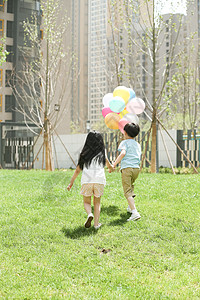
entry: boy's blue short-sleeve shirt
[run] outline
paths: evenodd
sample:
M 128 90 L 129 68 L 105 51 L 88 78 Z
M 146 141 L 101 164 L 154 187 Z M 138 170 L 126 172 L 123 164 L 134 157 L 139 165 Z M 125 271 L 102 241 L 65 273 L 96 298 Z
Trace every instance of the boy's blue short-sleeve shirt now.
M 141 148 L 140 144 L 133 139 L 127 139 L 123 141 L 119 144 L 118 151 L 126 150 L 126 154 L 121 161 L 121 169 L 128 168 L 128 167 L 135 168 L 140 168 L 141 149 Z

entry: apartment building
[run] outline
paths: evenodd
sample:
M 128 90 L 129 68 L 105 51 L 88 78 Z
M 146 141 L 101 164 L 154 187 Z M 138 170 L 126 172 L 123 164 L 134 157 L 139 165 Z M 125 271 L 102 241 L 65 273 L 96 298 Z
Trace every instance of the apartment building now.
M 90 122 L 91 126 L 101 119 L 102 99 L 104 95 L 112 90 L 117 84 L 131 86 L 135 91 L 137 96 L 152 101 L 152 67 L 151 58 L 141 51 L 136 50 L 136 47 L 128 45 L 128 37 L 123 22 L 118 24 L 118 56 L 116 59 L 111 28 L 107 25 L 110 18 L 109 0 L 60 0 L 68 12 L 70 17 L 70 28 L 67 32 L 65 39 L 66 46 L 70 46 L 73 55 L 70 82 L 70 91 L 68 111 L 59 129 L 60 133 L 70 133 L 71 122 L 79 126 L 79 130 L 86 133 L 86 124 Z M 0 35 L 6 37 L 6 48 L 9 53 L 7 60 L 0 68 L 0 120 L 8 122 L 11 121 L 17 122 L 22 120 L 21 115 L 12 109 L 17 105 L 8 83 L 10 75 L 13 69 L 18 71 L 23 61 L 19 48 L 24 46 L 24 35 L 22 25 L 22 21 L 37 11 L 39 17 L 38 22 L 40 22 L 41 13 L 40 10 L 40 1 L 32 0 L 0 0 Z M 195 0 L 188 10 L 188 15 L 184 17 L 184 26 L 182 26 L 179 38 L 179 44 L 184 40 L 188 33 L 197 30 L 200 35 L 200 15 L 199 0 Z M 169 39 L 169 35 L 166 30 L 162 37 L 164 42 L 161 47 L 159 56 L 164 58 L 157 61 L 156 85 L 159 90 L 163 73 L 162 66 L 163 63 L 168 63 L 169 58 L 170 46 L 174 43 L 176 34 Z M 136 15 L 132 12 L 132 19 L 139 33 L 139 25 L 148 13 L 143 3 L 141 15 Z M 117 79 L 116 66 L 117 61 L 118 71 L 122 70 L 120 78 Z M 173 16 L 173 22 L 177 22 L 179 15 L 177 14 Z M 166 28 L 168 30 L 167 20 L 170 17 L 165 14 Z M 144 37 L 146 33 L 140 31 L 140 37 Z M 124 63 L 124 54 L 126 54 L 126 66 Z M 192 16 L 189 21 L 187 16 Z
M 0 34 L 2 38 L 5 38 L 6 49 L 9 53 L 5 62 L 0 67 L 0 120 L 8 123 L 11 122 L 19 122 L 23 120 L 23 116 L 17 111 L 17 102 L 14 96 L 10 87 L 10 80 L 12 71 L 15 70 L 16 73 L 21 71 L 25 59 L 35 59 L 33 51 L 29 57 L 23 57 L 21 49 L 28 46 L 26 44 L 25 46 L 23 21 L 28 18 L 29 20 L 34 12 L 38 17 L 38 22 L 40 22 L 41 14 L 40 9 L 40 5 L 39 1 L 33 0 L 9 0 L 5 1 L 1 0 L 0 3 Z
M 10 88 L 8 82 L 8 77 L 10 76 L 13 66 L 13 50 L 14 44 L 13 46 L 14 26 L 14 1 L 5 1 L 1 0 L 0 3 L 0 37 L 4 39 L 6 35 L 6 49 L 9 53 L 7 60 L 0 68 L 0 121 L 12 121 L 14 117 L 12 110 L 14 101 L 13 100 L 12 90 Z
M 69 33 L 70 37 L 67 41 L 71 48 L 72 58 L 71 80 L 70 87 L 71 92 L 69 112 L 70 120 L 68 118 L 68 124 L 72 123 L 78 126 L 77 130 L 79 130 L 82 132 L 86 132 L 86 126 L 88 118 L 88 64 L 89 57 L 88 52 L 89 24 L 88 26 L 89 18 L 89 0 L 64 0 L 63 4 L 69 14 L 70 20 L 70 28 Z M 68 126 L 67 132 L 70 133 L 70 126 Z
M 40 28 L 41 22 L 42 12 L 40 8 L 40 1 L 32 0 L 0 0 L 0 36 L 5 38 L 6 49 L 9 53 L 5 62 L 0 68 L 0 120 L 4 122 L 19 122 L 23 121 L 23 115 L 17 111 L 17 102 L 10 87 L 9 81 L 13 70 L 19 74 L 23 67 L 24 60 L 34 60 L 33 51 L 29 51 L 30 57 L 24 57 L 25 42 L 24 37 L 23 21 L 30 18 L 34 13 L 38 18 L 38 28 Z M 69 133 L 71 121 L 79 125 L 80 129 L 84 132 L 86 131 L 86 122 L 88 119 L 88 1 L 82 0 L 68 0 L 64 1 L 60 0 L 64 8 L 62 13 L 68 13 L 70 18 L 69 30 L 66 31 L 66 35 L 64 41 L 66 48 L 71 48 L 72 55 L 68 60 L 72 60 L 71 69 L 70 88 L 70 93 L 68 109 L 58 130 L 61 133 Z
M 190 62 L 190 68 L 194 67 L 198 65 L 197 58 L 199 49 L 198 46 L 198 31 L 199 4 L 199 0 L 193 2 L 188 4 L 187 10 L 187 14 L 173 13 L 163 14 L 160 18 L 155 21 L 155 48 L 153 51 L 153 43 L 150 37 L 152 36 L 152 16 L 146 12 L 143 3 L 139 18 L 134 25 L 133 23 L 132 36 L 136 43 L 132 45 L 130 60 L 130 74 L 136 74 L 132 84 L 135 88 L 136 94 L 140 97 L 152 104 L 153 100 L 153 93 L 154 91 L 156 99 L 158 99 L 164 87 L 164 93 L 166 97 L 170 98 L 169 100 L 174 101 L 178 98 L 172 99 L 168 91 L 169 89 L 165 83 L 171 80 L 173 76 L 178 70 L 178 64 L 185 64 L 185 71 L 188 66 L 187 62 Z M 153 59 L 155 59 L 155 77 L 153 74 Z M 154 80 L 155 80 L 155 89 L 153 92 Z M 150 7 L 151 4 L 148 2 Z
M 92 124 L 93 124 L 99 121 L 101 117 L 102 101 L 103 96 L 106 94 L 107 90 L 106 69 L 107 65 L 106 63 L 107 47 L 106 43 L 107 39 L 107 0 L 89 0 L 89 4 L 88 41 L 88 118 Z

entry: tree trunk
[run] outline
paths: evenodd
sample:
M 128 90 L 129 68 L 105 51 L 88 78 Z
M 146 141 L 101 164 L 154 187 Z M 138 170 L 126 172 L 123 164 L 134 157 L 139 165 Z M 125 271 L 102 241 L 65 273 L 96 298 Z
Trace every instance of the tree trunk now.
M 153 0 L 153 36 L 152 43 L 153 49 L 152 47 L 153 67 L 153 86 L 152 93 L 153 103 L 152 122 L 152 137 L 151 156 L 151 173 L 156 173 L 156 150 L 157 145 L 156 141 L 157 131 L 157 122 L 156 117 L 157 113 L 156 98 L 156 34 L 155 15 L 154 17 L 155 9 L 155 4 Z
M 52 171 L 52 167 L 50 151 L 51 149 L 49 142 L 50 144 L 49 133 L 49 126 L 47 118 L 44 123 L 44 141 L 45 163 L 45 170 L 50 171 Z
M 155 116 L 155 109 L 153 113 L 152 126 L 152 138 L 151 155 L 151 173 L 156 173 L 156 149 L 157 151 L 156 147 L 157 143 L 156 144 L 157 134 L 157 124 Z
M 51 169 L 50 164 L 49 147 L 48 134 L 46 131 L 44 134 L 44 140 L 45 156 L 45 170 L 50 171 Z
M 45 103 L 44 122 L 44 138 L 45 156 L 45 170 L 49 171 L 51 170 L 50 157 L 49 137 L 49 123 L 47 115 L 48 115 L 49 103 L 49 93 L 48 95 L 49 87 L 49 24 L 47 24 L 47 38 L 46 57 L 46 77 L 45 96 Z M 48 0 L 47 5 L 48 9 L 47 12 L 49 15 L 49 2 Z M 49 23 L 49 20 L 48 21 Z

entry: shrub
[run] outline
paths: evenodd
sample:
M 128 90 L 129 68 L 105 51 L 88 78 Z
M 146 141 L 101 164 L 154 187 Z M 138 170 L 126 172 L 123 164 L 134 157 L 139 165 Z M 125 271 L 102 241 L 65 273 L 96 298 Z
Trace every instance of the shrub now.
M 183 167 L 174 167 L 175 174 L 181 174 L 179 175 L 186 174 L 193 174 L 194 172 L 193 168 Z M 173 174 L 172 169 L 167 167 L 162 167 L 162 165 L 159 169 L 159 173 L 162 174 Z M 148 168 L 146 168 L 146 167 L 142 169 L 142 173 L 151 173 L 150 167 Z M 198 172 L 200 172 L 200 168 L 197 168 Z

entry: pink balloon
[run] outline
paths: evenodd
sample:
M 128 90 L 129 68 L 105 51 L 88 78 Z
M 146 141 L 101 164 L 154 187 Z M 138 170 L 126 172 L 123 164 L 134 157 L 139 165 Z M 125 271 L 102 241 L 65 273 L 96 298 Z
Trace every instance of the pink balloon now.
M 127 120 L 121 119 L 118 124 L 119 126 L 120 131 L 123 133 L 124 133 L 124 126 L 128 123 L 129 123 Z
M 105 118 L 105 117 L 108 113 L 112 113 L 112 110 L 108 107 L 104 107 L 102 110 L 102 114 L 104 118 Z
M 127 111 L 130 113 L 140 114 L 144 111 L 145 107 L 145 104 L 143 100 L 139 98 L 134 98 L 130 101 L 129 101 L 126 107 Z

